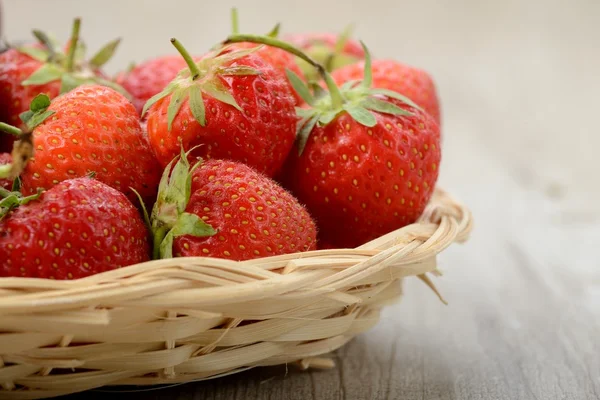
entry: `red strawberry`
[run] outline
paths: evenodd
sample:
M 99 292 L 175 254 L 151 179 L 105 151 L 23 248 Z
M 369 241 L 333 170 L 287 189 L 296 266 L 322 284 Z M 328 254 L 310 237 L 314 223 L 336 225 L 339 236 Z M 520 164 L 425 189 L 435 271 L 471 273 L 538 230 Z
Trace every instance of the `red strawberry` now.
M 25 127 L 19 118 L 19 114 L 27 110 L 31 102 L 36 95 L 43 93 L 52 98 L 56 97 L 60 91 L 61 82 L 58 80 L 54 80 L 42 85 L 22 85 L 23 82 L 43 65 L 43 63 L 16 49 L 10 49 L 0 55 L 0 121 L 19 127 Z M 9 146 L 13 139 L 4 134 L 4 140 L 0 135 L 0 145 Z M 1 150 L 8 150 L 4 148 Z
M 122 86 L 133 98 L 132 102 L 140 115 L 144 105 L 150 98 L 163 90 L 177 75 L 182 69 L 186 68 L 186 63 L 180 56 L 170 55 L 148 60 L 136 66 L 129 71 L 119 74 L 115 81 Z
M 388 89 L 402 94 L 409 98 L 426 111 L 440 124 L 440 106 L 436 88 L 433 79 L 426 71 L 403 64 L 393 60 L 385 59 L 372 61 L 372 76 L 373 78 L 372 87 Z M 331 74 L 336 83 L 340 85 L 350 81 L 358 81 L 363 79 L 364 66 L 364 62 L 359 62 L 338 69 Z
M 441 156 L 439 124 L 405 96 L 387 89 L 371 88 L 372 81 L 370 56 L 365 48 L 365 79 L 358 84 L 348 84 L 339 89 L 325 70 L 297 49 L 290 49 L 313 63 L 326 82 L 329 92 L 320 90 L 316 99 L 299 79 L 292 82 L 307 104 L 307 108 L 299 109 L 298 151 L 292 152 L 284 170 L 283 179 L 316 219 L 320 230 L 320 240 L 336 247 L 354 247 L 413 222 L 418 219 L 431 196 L 438 177 L 438 168 Z M 273 40 L 257 37 L 255 41 L 273 44 Z M 281 48 L 289 48 L 288 44 L 281 42 Z
M 64 180 L 85 176 L 92 172 L 98 180 L 127 194 L 130 200 L 135 203 L 139 200 L 130 188 L 136 190 L 148 204 L 155 198 L 161 171 L 160 167 L 143 135 L 138 116 L 133 106 L 123 95 L 108 87 L 97 85 L 83 85 L 57 98 L 38 111 L 52 114 L 33 129 L 33 147 L 36 155 L 29 162 L 21 175 L 23 194 L 28 195 L 36 192 L 38 188 L 48 189 Z
M 0 278 L 9 276 L 60 279 L 75 279 L 149 260 L 149 247 L 147 230 L 137 210 L 128 200 L 125 195 L 98 181 L 85 177 L 65 181 L 43 193 L 38 200 L 33 200 L 10 211 L 0 221 Z
M 158 95 L 153 97 L 145 106 L 145 110 L 149 110 L 147 127 L 149 139 L 159 161 L 165 166 L 178 154 L 182 144 L 186 151 L 199 146 L 194 152 L 194 156 L 242 161 L 271 177 L 280 168 L 293 145 L 296 120 L 294 109 L 295 100 L 290 92 L 286 77 L 274 69 L 255 53 L 256 48 L 222 54 L 222 50 L 205 56 L 196 65 L 176 39 L 171 40 L 182 54 L 189 68 L 183 71 Z
M 152 214 L 152 224 L 156 243 L 161 243 L 155 254 L 163 258 L 172 256 L 200 256 L 244 260 L 316 249 L 316 229 L 313 221 L 304 207 L 290 194 L 272 180 L 246 165 L 228 160 L 212 160 L 196 164 L 190 171 L 186 155 L 182 154 L 170 177 L 164 176 L 161 185 L 163 189 L 159 195 Z
M 428 114 L 398 102 L 391 102 L 412 112 L 412 116 L 387 115 L 381 112 L 374 112 L 375 125 L 368 127 L 353 119 L 348 113 L 344 112 L 326 125 L 313 127 L 302 156 L 292 155 L 286 171 L 286 182 L 301 201 L 305 203 L 318 222 L 323 239 L 339 247 L 355 247 L 377 237 L 415 221 L 420 216 L 432 193 L 437 178 L 440 158 L 438 125 Z
M 365 54 L 361 44 L 357 41 L 350 39 L 351 32 L 348 27 L 342 34 L 324 33 L 309 33 L 289 34 L 283 37 L 283 40 L 289 42 L 302 50 L 319 64 L 324 65 L 326 69 L 330 72 L 346 65 L 354 63 L 360 60 L 364 59 Z M 299 59 L 298 61 L 305 75 L 312 80 L 317 80 L 318 76 L 314 68 L 303 60 Z
M 0 153 L 0 166 L 9 164 L 12 162 L 12 158 L 10 154 L 8 153 Z M 10 191 L 12 189 L 13 181 L 10 179 L 0 179 L 0 188 L 3 188 Z
M 101 66 L 108 61 L 116 49 L 119 40 L 110 42 L 88 61 L 84 60 L 84 49 L 79 39 L 79 32 L 80 20 L 76 19 L 73 26 L 73 32 L 69 43 L 76 43 L 71 52 L 71 45 L 65 46 L 65 51 L 61 51 L 57 45 L 45 34 L 34 30 L 34 34 L 42 44 L 36 44 L 8 50 L 0 55 L 0 121 L 22 128 L 26 127 L 19 118 L 20 113 L 27 111 L 31 102 L 35 96 L 42 93 L 52 98 L 64 93 L 81 84 L 95 82 L 123 91 L 121 87 L 105 79 L 99 70 Z M 8 145 L 0 143 L 0 147 Z M 5 141 L 0 137 L 0 142 Z

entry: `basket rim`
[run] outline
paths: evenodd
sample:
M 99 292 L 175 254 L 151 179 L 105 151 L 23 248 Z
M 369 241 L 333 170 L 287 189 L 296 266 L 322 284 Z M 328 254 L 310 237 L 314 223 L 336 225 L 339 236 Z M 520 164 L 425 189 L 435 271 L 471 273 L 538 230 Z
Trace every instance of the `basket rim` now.
M 226 302 L 235 302 L 293 293 L 298 296 L 334 291 L 344 286 L 362 282 L 391 264 L 398 268 L 405 268 L 406 276 L 436 272 L 435 257 L 454 242 L 465 242 L 472 229 L 472 217 L 469 209 L 440 188 L 436 188 L 431 200 L 418 221 L 382 236 L 353 249 L 339 249 L 317 250 L 238 261 L 207 257 L 183 257 L 149 261 L 74 280 L 53 280 L 40 278 L 0 277 L 0 314 L 27 311 L 59 310 L 102 303 L 108 299 L 127 303 L 143 297 L 154 299 L 148 304 L 181 305 L 184 298 L 194 294 L 194 304 L 198 305 L 205 301 L 213 305 L 217 304 L 216 297 Z M 205 284 L 191 288 L 190 281 L 201 281 Z

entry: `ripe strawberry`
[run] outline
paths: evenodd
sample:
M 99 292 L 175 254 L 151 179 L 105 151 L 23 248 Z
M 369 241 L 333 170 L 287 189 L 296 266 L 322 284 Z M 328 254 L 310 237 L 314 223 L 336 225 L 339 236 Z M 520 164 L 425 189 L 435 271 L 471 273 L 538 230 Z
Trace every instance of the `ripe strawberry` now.
M 0 166 L 9 164 L 12 162 L 12 158 L 10 154 L 8 153 L 0 153 Z M 7 190 L 11 190 L 12 188 L 13 183 L 12 179 L 0 179 L 0 188 L 3 188 Z
M 361 44 L 357 41 L 350 39 L 351 31 L 349 27 L 342 34 L 324 33 L 309 33 L 289 34 L 284 36 L 283 40 L 289 42 L 305 52 L 309 56 L 318 63 L 324 66 L 329 73 L 343 66 L 354 63 L 360 60 L 364 59 L 365 54 Z M 313 66 L 303 60 L 299 59 L 298 62 L 306 77 L 312 80 L 317 80 L 319 77 Z
M 85 177 L 65 181 L 45 192 L 36 200 L 28 199 L 28 203 L 9 211 L 5 208 L 0 210 L 7 214 L 0 221 L 0 278 L 9 276 L 60 279 L 75 279 L 149 260 L 149 247 L 147 230 L 137 210 L 123 194 L 96 180 Z M 15 199 L 25 203 L 24 199 L 18 199 L 14 194 L 10 194 Z
M 316 219 L 320 230 L 320 241 L 337 247 L 354 247 L 413 222 L 421 215 L 432 194 L 438 175 L 438 168 L 441 156 L 439 126 L 433 118 L 403 95 L 387 89 L 371 88 L 372 79 L 370 56 L 365 46 L 365 66 L 364 79 L 358 84 L 350 83 L 338 88 L 324 68 L 285 42 L 279 42 L 279 46 L 295 53 L 314 65 L 326 82 L 328 93 L 320 88 L 316 99 L 300 79 L 292 79 L 292 82 L 307 104 L 307 108 L 297 109 L 301 120 L 298 124 L 297 152 L 292 152 L 284 169 L 283 179 Z M 255 37 L 255 42 L 275 44 L 271 38 Z
M 161 169 L 143 135 L 138 116 L 133 106 L 123 95 L 108 87 L 97 85 L 84 85 L 54 99 L 51 103 L 46 97 L 36 114 L 46 113 L 46 119 L 33 129 L 33 147 L 35 154 L 25 168 L 21 175 L 23 194 L 28 195 L 36 192 L 38 188 L 47 189 L 64 180 L 85 176 L 92 172 L 98 180 L 125 193 L 134 204 L 138 201 L 136 195 L 130 188 L 138 192 L 149 205 L 156 195 Z
M 388 89 L 402 94 L 409 98 L 431 115 L 440 124 L 440 106 L 436 88 L 433 79 L 426 71 L 391 60 L 387 59 L 381 59 L 372 61 L 372 87 L 379 88 Z M 345 66 L 333 72 L 332 76 L 335 82 L 340 85 L 350 81 L 358 81 L 363 79 L 364 61 Z
M 306 210 L 295 198 L 272 180 L 246 165 L 228 160 L 210 160 L 204 163 L 200 161 L 190 170 L 186 155 L 182 154 L 169 179 L 168 172 L 163 178 L 159 195 L 152 214 L 152 225 L 156 243 L 161 243 L 155 250 L 155 257 L 188 256 L 201 256 L 242 260 L 312 250 L 316 247 L 316 231 L 315 224 Z M 170 164 L 166 171 L 172 170 Z
M 132 97 L 132 101 L 138 113 L 141 114 L 144 105 L 150 98 L 163 90 L 177 75 L 182 69 L 186 68 L 186 63 L 179 55 L 169 55 L 148 60 L 136 66 L 129 71 L 119 74 L 116 78 L 116 82 L 122 86 Z
M 43 93 L 52 98 L 56 97 L 60 92 L 60 88 L 61 84 L 59 80 L 54 80 L 45 84 L 31 85 L 23 85 L 22 83 L 42 66 L 43 62 L 35 59 L 26 54 L 16 49 L 10 49 L 0 55 L 0 121 L 19 127 L 25 127 L 19 118 L 19 114 L 27 110 L 31 102 L 36 95 Z M 2 151 L 12 143 L 12 138 L 3 134 L 4 138 L 0 136 L 0 143 L 4 143 Z
M 207 55 L 195 64 L 180 43 L 172 39 L 173 44 L 178 48 L 188 65 L 162 92 L 149 100 L 143 112 L 149 111 L 147 121 L 148 136 L 159 161 L 165 166 L 178 154 L 182 144 L 186 151 L 198 147 L 192 154 L 206 158 L 229 159 L 245 163 L 272 177 L 283 163 L 293 145 L 295 133 L 296 116 L 294 110 L 295 99 L 290 92 L 286 77 L 274 69 L 259 56 L 254 53 L 258 48 L 223 53 L 223 49 Z
M 107 62 L 115 51 L 120 40 L 112 41 L 104 47 L 88 61 L 84 59 L 84 47 L 79 39 L 80 19 L 75 19 L 72 36 L 64 51 L 44 33 L 39 31 L 34 31 L 34 35 L 42 43 L 10 49 L 0 55 L 0 121 L 22 128 L 26 127 L 19 118 L 20 114 L 28 109 L 31 102 L 35 96 L 41 93 L 45 94 L 52 99 L 60 94 L 68 91 L 81 84 L 94 82 L 113 87 L 117 90 L 124 91 L 120 86 L 105 79 L 99 69 Z M 0 143 L 0 147 L 8 145 Z M 69 44 L 75 42 L 75 47 Z M 0 142 L 5 141 L 0 137 Z

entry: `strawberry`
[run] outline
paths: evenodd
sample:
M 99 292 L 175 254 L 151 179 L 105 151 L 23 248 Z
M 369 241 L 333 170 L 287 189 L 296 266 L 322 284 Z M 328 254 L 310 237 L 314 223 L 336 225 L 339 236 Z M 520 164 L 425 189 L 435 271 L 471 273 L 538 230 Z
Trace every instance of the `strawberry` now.
M 10 49 L 0 55 L 0 121 L 22 128 L 26 128 L 19 118 L 20 114 L 28 109 L 29 105 L 35 96 L 41 93 L 53 98 L 72 89 L 80 84 L 93 82 L 113 87 L 117 90 L 124 91 L 120 86 L 105 79 L 99 69 L 107 62 L 115 51 L 120 40 L 112 41 L 104 47 L 88 61 L 84 60 L 84 46 L 79 39 L 80 19 L 74 20 L 72 36 L 64 51 L 60 50 L 54 41 L 41 31 L 34 31 L 34 36 L 42 43 Z M 0 137 L 0 147 L 7 146 L 1 144 L 4 140 Z
M 63 181 L 37 198 L 20 198 L 14 193 L 7 193 L 2 203 L 14 205 L 17 201 L 23 204 L 9 211 L 7 207 L 0 208 L 5 215 L 0 221 L 0 278 L 9 276 L 60 279 L 75 279 L 149 260 L 150 252 L 146 227 L 136 208 L 131 204 L 125 195 L 94 179 L 85 177 Z
M 355 247 L 382 235 L 416 221 L 422 213 L 431 196 L 438 177 L 439 164 L 441 159 L 439 126 L 434 119 L 405 96 L 388 89 L 372 88 L 371 59 L 365 46 L 364 79 L 358 83 L 350 82 L 340 87 L 336 86 L 330 74 L 320 65 L 293 46 L 267 37 L 254 37 L 256 42 L 279 46 L 303 58 L 316 67 L 326 83 L 328 92 L 319 87 L 318 96 L 314 96 L 298 77 L 291 79 L 295 87 L 308 106 L 297 110 L 301 120 L 298 124 L 297 151 L 292 152 L 282 174 L 286 184 L 308 209 L 316 220 L 320 230 L 320 241 L 334 247 Z
M 11 164 L 12 160 L 11 154 L 7 153 L 0 153 L 0 166 L 7 165 Z M 0 179 L 0 188 L 3 188 L 7 190 L 11 190 L 12 189 L 13 181 L 10 179 Z
M 18 115 L 27 110 L 34 97 L 38 94 L 43 93 L 52 98 L 56 97 L 60 92 L 61 83 L 57 80 L 51 81 L 45 84 L 29 85 L 23 85 L 22 83 L 42 66 L 43 62 L 35 59 L 24 53 L 16 49 L 10 49 L 0 55 L 0 121 L 8 123 L 15 126 L 24 127 Z M 12 138 L 4 134 L 0 134 L 0 147 L 2 151 L 8 151 L 8 147 L 12 145 Z
M 47 189 L 64 180 L 85 176 L 92 172 L 98 180 L 125 193 L 132 202 L 137 202 L 136 190 L 149 205 L 156 195 L 161 169 L 143 135 L 137 113 L 133 106 L 123 95 L 108 87 L 99 85 L 82 85 L 51 101 L 43 95 L 36 97 L 32 103 L 32 114 L 29 124 L 34 120 L 32 145 L 36 155 L 27 164 L 21 175 L 23 194 L 28 195 L 36 192 L 38 188 Z M 39 123 L 40 114 L 44 122 Z
M 305 33 L 289 34 L 284 36 L 283 40 L 289 42 L 305 52 L 309 56 L 314 60 L 325 67 L 329 73 L 345 65 L 351 64 L 363 59 L 365 55 L 362 47 L 359 42 L 351 39 L 351 27 L 348 27 L 342 34 L 326 33 Z M 298 62 L 305 76 L 311 80 L 318 80 L 318 75 L 311 65 L 300 58 Z
M 296 115 L 294 109 L 295 100 L 290 91 L 286 78 L 254 53 L 258 48 L 229 52 L 223 48 L 205 56 L 196 64 L 178 41 L 172 38 L 172 42 L 180 52 L 188 65 L 165 89 L 146 103 L 143 114 L 148 110 L 147 127 L 149 140 L 159 161 L 165 166 L 179 153 L 181 145 L 187 150 L 196 148 L 193 155 L 197 157 L 227 159 L 243 162 L 272 177 L 283 163 L 293 145 L 295 134 Z
M 156 244 L 155 257 L 188 256 L 200 256 L 244 260 L 316 249 L 316 227 L 308 212 L 292 195 L 269 178 L 246 165 L 232 161 L 215 159 L 197 163 L 190 169 L 186 154 L 182 154 L 169 177 L 172 165 L 168 166 L 161 182 L 161 190 L 152 213 L 152 227 Z
M 186 68 L 186 63 L 180 56 L 172 55 L 168 55 L 148 60 L 134 67 L 130 70 L 122 73 L 117 76 L 115 80 L 119 84 L 133 97 L 132 102 L 140 115 L 144 105 L 150 98 L 163 90 L 177 75 L 182 69 Z
M 409 98 L 431 115 L 440 125 L 440 106 L 436 88 L 433 79 L 426 71 L 388 59 L 381 59 L 372 61 L 372 87 L 388 89 L 402 94 Z M 333 72 L 332 76 L 335 82 L 340 85 L 350 81 L 357 81 L 363 79 L 364 61 L 340 68 Z

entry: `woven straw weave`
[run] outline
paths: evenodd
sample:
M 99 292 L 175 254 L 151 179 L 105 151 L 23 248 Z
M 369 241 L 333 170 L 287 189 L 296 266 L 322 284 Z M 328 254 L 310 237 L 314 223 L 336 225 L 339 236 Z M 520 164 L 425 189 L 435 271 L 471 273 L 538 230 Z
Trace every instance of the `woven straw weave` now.
M 436 255 L 452 243 L 465 241 L 471 228 L 471 216 L 466 208 L 438 189 L 419 222 L 381 237 L 356 249 L 315 251 L 239 262 L 206 258 L 181 258 L 153 261 L 73 281 L 59 281 L 17 278 L 0 278 L 0 399 L 30 399 L 51 397 L 109 385 L 151 385 L 209 379 L 257 366 L 298 362 L 304 367 L 332 367 L 332 361 L 319 356 L 333 351 L 376 324 L 382 307 L 400 298 L 402 279 L 417 275 L 435 290 L 426 273 L 436 273 Z

